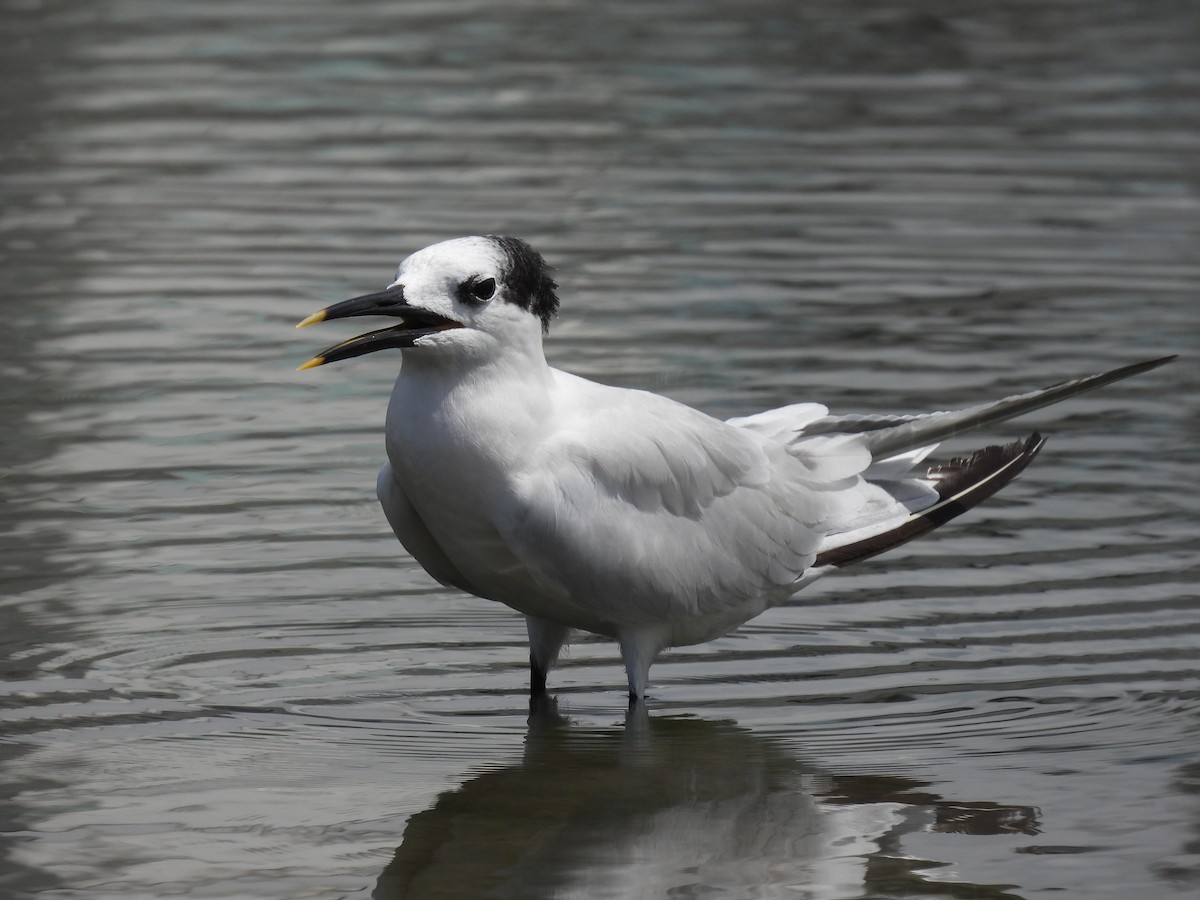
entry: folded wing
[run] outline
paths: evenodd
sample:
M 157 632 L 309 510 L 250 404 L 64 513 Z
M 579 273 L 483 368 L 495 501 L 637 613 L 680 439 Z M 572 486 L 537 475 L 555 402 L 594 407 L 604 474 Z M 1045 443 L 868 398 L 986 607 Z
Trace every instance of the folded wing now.
M 549 589 L 592 608 L 605 608 L 617 628 L 671 622 L 673 644 L 705 640 L 788 596 L 796 580 L 812 565 L 831 519 L 844 515 L 854 501 L 845 494 L 871 460 L 859 442 L 830 437 L 824 456 L 800 460 L 789 455 L 780 444 L 650 393 L 598 389 L 587 397 L 586 414 L 569 418 L 570 425 L 549 439 L 516 484 L 511 517 L 501 528 L 510 547 Z
M 936 528 L 995 493 L 1024 469 L 1044 444 L 1039 434 L 1008 445 L 988 447 L 917 476 L 910 473 L 941 440 L 995 423 L 1164 364 L 1167 357 L 962 410 L 911 416 L 830 416 L 820 404 L 799 404 L 723 423 L 655 394 L 614 389 L 575 380 L 566 393 L 581 412 L 561 417 L 568 424 L 546 440 L 513 485 L 512 504 L 497 527 L 509 547 L 547 592 L 607 617 L 595 630 L 610 631 L 669 623 L 672 645 L 705 640 L 777 603 L 819 572 L 865 559 Z

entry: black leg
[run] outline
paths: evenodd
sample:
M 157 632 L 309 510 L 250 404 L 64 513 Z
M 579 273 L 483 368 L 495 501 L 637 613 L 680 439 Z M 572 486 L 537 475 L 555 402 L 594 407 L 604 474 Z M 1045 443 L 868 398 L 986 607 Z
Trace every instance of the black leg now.
M 547 671 L 539 666 L 531 653 L 530 656 L 530 697 L 533 698 L 544 696 L 546 692 L 546 685 Z

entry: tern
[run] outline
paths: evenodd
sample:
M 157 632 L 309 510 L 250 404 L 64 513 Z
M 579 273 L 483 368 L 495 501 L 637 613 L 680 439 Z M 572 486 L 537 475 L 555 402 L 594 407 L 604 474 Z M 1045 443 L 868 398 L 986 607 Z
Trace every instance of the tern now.
M 405 258 L 387 289 L 332 305 L 304 319 L 297 327 L 347 317 L 386 316 L 399 322 L 336 344 L 305 363 L 301 370 L 394 347 L 403 354 L 386 417 L 386 456 L 377 480 L 377 495 L 397 539 L 428 574 L 442 584 L 506 605 L 524 615 L 530 643 L 530 696 L 545 694 L 547 677 L 572 629 L 604 635 L 619 643 L 632 703 L 645 697 L 650 664 L 667 648 L 708 642 L 786 600 L 819 576 L 874 556 L 935 529 L 1000 490 L 1025 468 L 1045 443 L 1038 433 L 913 473 L 940 442 L 1157 367 L 1176 357 L 1163 357 L 965 409 L 912 415 L 836 415 L 819 403 L 799 403 L 724 421 L 654 393 L 599 384 L 548 366 L 542 341 L 560 306 L 552 270 L 534 248 L 515 237 L 488 235 L 439 242 Z

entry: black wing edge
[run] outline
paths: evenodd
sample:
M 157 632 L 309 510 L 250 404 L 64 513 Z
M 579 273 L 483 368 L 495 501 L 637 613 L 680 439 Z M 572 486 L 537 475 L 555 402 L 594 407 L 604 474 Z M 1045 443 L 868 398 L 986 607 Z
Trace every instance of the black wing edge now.
M 1045 444 L 1045 438 L 1035 432 L 1029 437 L 1010 444 L 988 446 L 973 453 L 970 457 L 956 458 L 944 465 L 931 468 L 928 474 L 939 478 L 934 486 L 940 499 L 932 506 L 914 515 L 894 529 L 848 544 L 818 553 L 813 567 L 832 566 L 841 568 L 870 558 L 930 532 L 989 498 L 1020 474 Z

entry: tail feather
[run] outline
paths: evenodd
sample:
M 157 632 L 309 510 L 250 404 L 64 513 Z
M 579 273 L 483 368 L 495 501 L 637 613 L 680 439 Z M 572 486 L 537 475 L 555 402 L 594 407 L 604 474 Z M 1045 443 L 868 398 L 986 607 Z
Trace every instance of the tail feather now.
M 827 540 L 843 541 L 819 552 L 814 563 L 815 568 L 828 566 L 843 567 L 872 557 L 932 531 L 991 496 L 1015 478 L 1029 463 L 1045 444 L 1045 438 L 1035 432 L 1029 438 L 1006 445 L 989 446 L 975 452 L 970 457 L 953 459 L 948 463 L 931 469 L 927 477 L 939 496 L 934 504 L 909 516 L 905 521 L 892 529 L 855 540 L 854 531 L 832 536 Z

